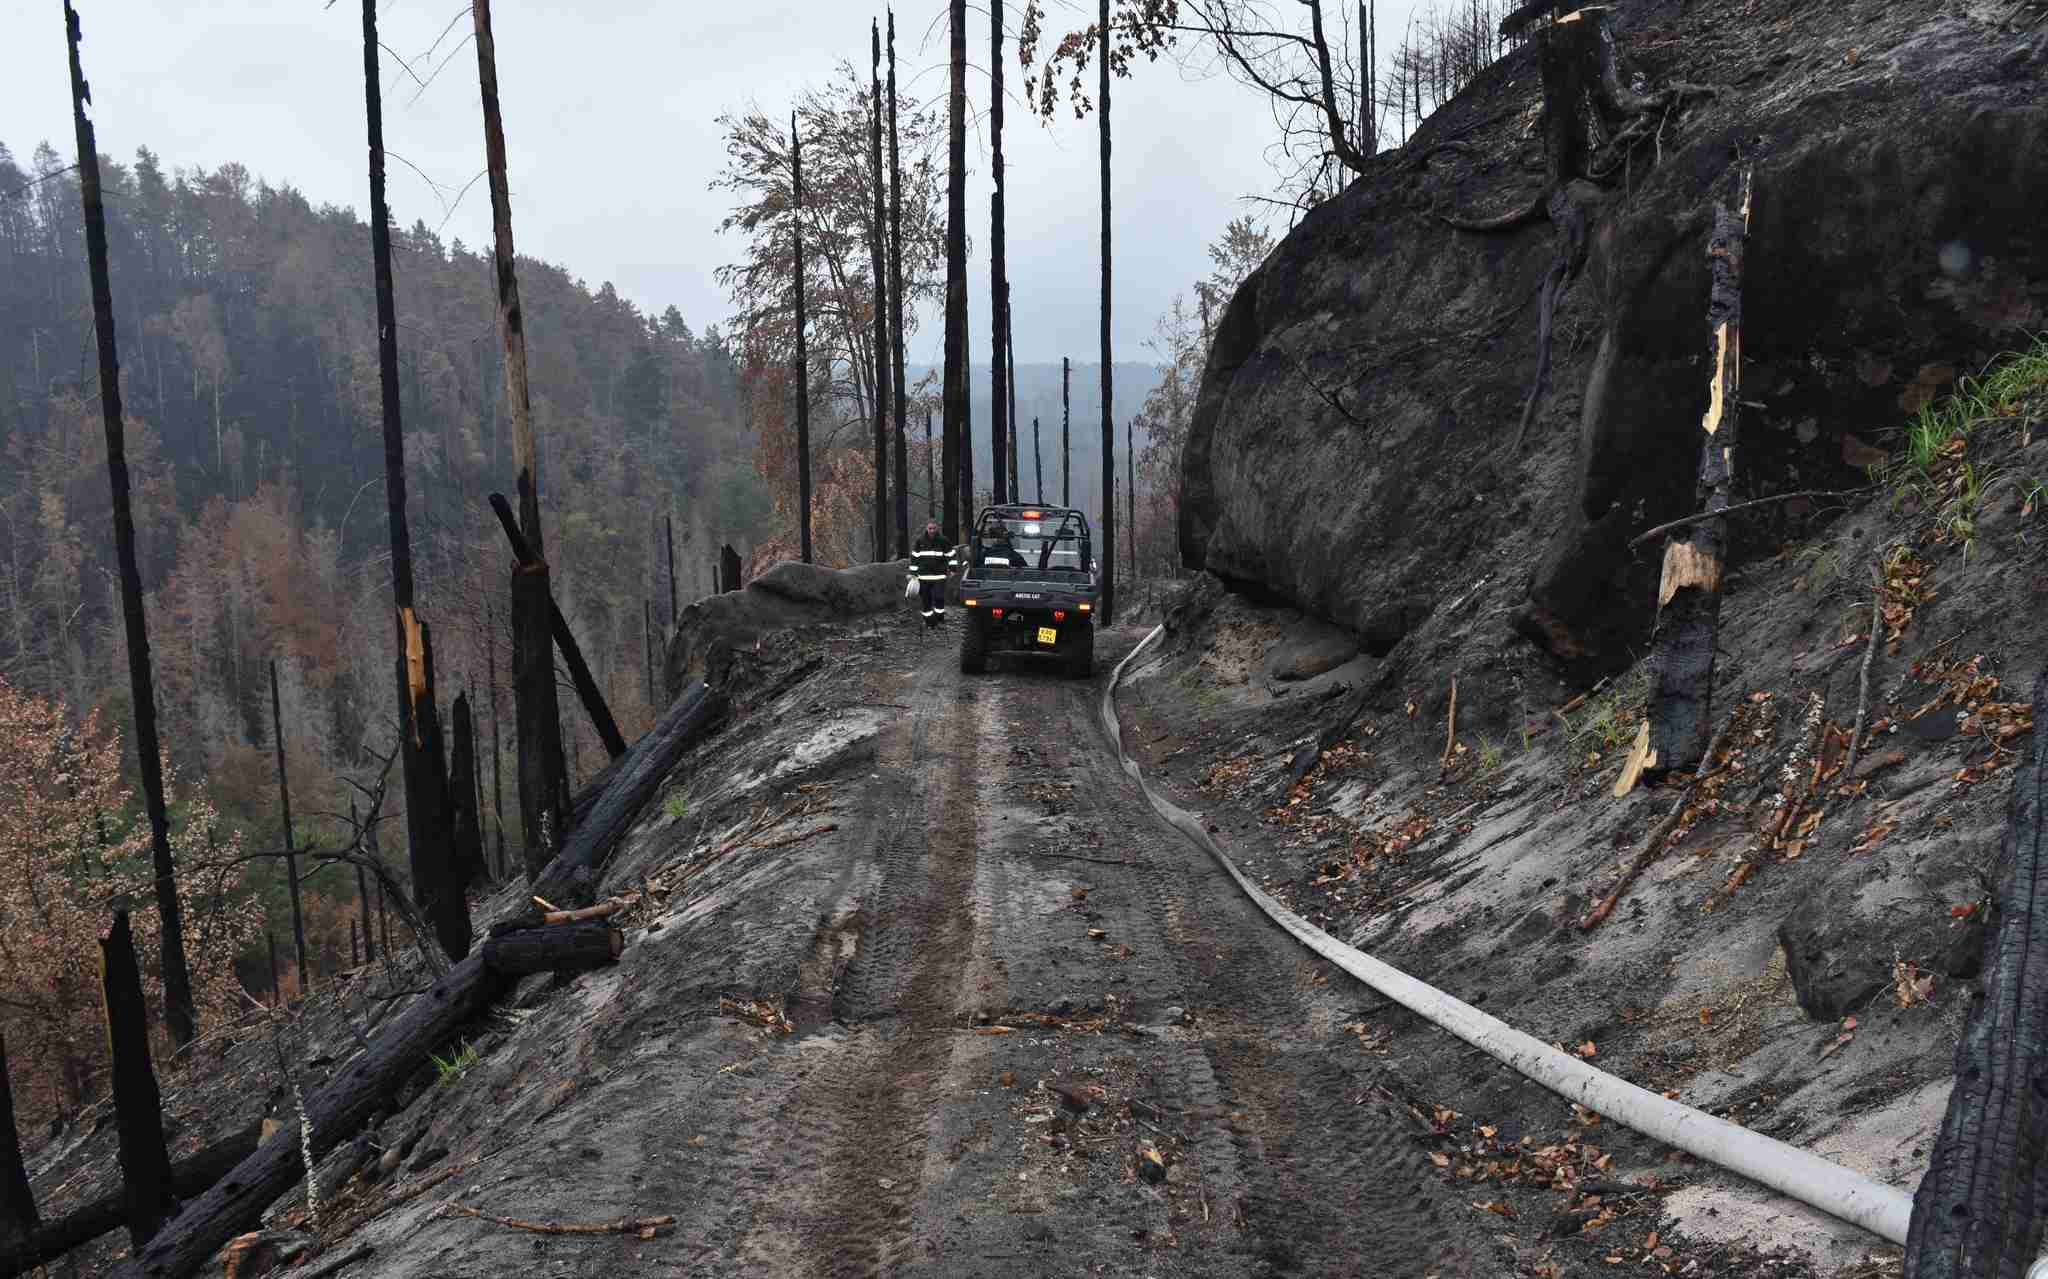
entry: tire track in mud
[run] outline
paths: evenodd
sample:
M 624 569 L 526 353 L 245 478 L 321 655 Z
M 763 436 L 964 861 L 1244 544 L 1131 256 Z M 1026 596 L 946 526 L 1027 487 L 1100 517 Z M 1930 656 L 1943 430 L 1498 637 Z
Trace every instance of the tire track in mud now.
M 933 1142 L 936 1085 L 947 1063 L 960 972 L 953 958 L 973 948 L 975 927 L 975 808 L 980 758 L 977 698 L 937 669 L 937 654 L 926 651 L 917 669 L 868 690 L 880 700 L 899 698 L 913 679 L 922 680 L 908 696 L 914 709 L 884 730 L 874 775 L 860 797 L 864 818 L 848 853 L 856 864 L 849 893 L 821 925 L 799 996 L 818 1023 L 822 995 L 831 1020 L 783 1046 L 766 1069 L 788 1075 L 750 1100 L 767 1113 L 737 1140 L 755 1156 L 732 1188 L 746 1227 L 730 1258 L 742 1274 L 853 1277 L 895 1273 L 911 1253 L 913 1218 Z
M 1136 985 L 1145 993 L 1172 991 L 1195 1028 L 1158 1055 L 1159 1084 L 1186 1119 L 1188 1144 L 1207 1201 L 1229 1206 L 1194 1234 L 1196 1241 L 1236 1257 L 1214 1256 L 1212 1273 L 1439 1275 L 1477 1274 L 1459 1241 L 1481 1230 L 1454 1217 L 1461 1211 L 1416 1146 L 1405 1118 L 1383 1111 L 1372 1099 L 1378 1070 L 1341 1025 L 1376 996 L 1343 973 L 1320 974 L 1312 957 L 1257 912 L 1209 859 L 1161 824 L 1122 773 L 1094 715 L 1099 688 L 1060 689 L 1077 775 L 1077 811 L 1098 829 L 1128 832 L 1114 855 L 1130 864 L 1131 896 L 1113 927 L 1146 927 L 1160 956 L 1158 971 Z

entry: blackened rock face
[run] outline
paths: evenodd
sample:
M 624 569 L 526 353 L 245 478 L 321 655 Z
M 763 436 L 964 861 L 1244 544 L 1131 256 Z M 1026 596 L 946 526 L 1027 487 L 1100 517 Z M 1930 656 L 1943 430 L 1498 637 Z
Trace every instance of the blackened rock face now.
M 1532 49 L 1504 58 L 1341 195 L 1311 210 L 1231 300 L 1217 327 L 1185 456 L 1180 536 L 1186 562 L 1367 635 L 1451 627 L 1442 610 L 1485 572 L 1510 585 L 1509 623 L 1560 659 L 1623 661 L 1651 627 L 1660 547 L 1626 548 L 1634 533 L 1693 511 L 1708 367 L 1706 244 L 1714 201 L 1729 202 L 1741 164 L 1755 166 L 1755 196 L 1744 285 L 1740 494 L 1860 486 L 1865 473 L 1844 461 L 1844 434 L 1888 446 L 1919 400 L 2048 324 L 2048 245 L 2037 225 L 2048 198 L 2048 55 L 2021 33 L 1943 15 L 1932 1 L 1848 14 L 1831 5 L 1797 7 L 1784 30 L 1750 31 L 1734 2 L 1624 5 L 1616 21 L 1626 71 L 1712 84 L 1603 185 L 1572 188 L 1592 219 L 1587 260 L 1557 308 L 1552 388 L 1518 453 L 1513 439 L 1535 364 L 1535 297 L 1557 245 L 1543 218 L 1497 233 L 1455 231 L 1440 215 L 1486 216 L 1539 195 L 1540 95 Z M 1731 528 L 1733 565 L 1823 517 L 1795 507 L 1739 516 Z

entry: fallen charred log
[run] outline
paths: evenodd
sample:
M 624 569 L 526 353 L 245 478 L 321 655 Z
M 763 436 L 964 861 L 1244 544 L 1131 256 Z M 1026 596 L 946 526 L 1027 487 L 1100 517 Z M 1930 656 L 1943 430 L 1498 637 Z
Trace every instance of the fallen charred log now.
M 577 899 L 594 890 L 594 874 L 601 869 L 622 836 L 686 750 L 706 736 L 722 722 L 728 701 L 699 682 L 673 704 L 657 725 L 630 749 L 610 784 L 571 831 L 560 852 L 531 883 L 531 893 L 555 906 L 585 905 Z
M 0 1255 L 0 1279 L 26 1273 L 119 1228 L 125 1223 L 125 1190 L 116 1187 L 63 1216 L 39 1226 L 26 1241 L 20 1254 Z M 171 1164 L 170 1193 L 178 1199 L 187 1199 L 205 1193 L 258 1148 L 262 1126 L 257 1122 Z
M 484 962 L 503 977 L 514 978 L 541 972 L 577 972 L 615 962 L 624 947 L 623 933 L 604 919 L 514 930 L 488 940 L 483 947 Z

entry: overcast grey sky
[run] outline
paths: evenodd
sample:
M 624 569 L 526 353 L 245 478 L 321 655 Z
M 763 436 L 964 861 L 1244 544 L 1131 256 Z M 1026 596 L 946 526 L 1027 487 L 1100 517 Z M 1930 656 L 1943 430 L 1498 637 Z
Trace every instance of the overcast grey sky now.
M 728 0 L 722 4 L 600 0 L 569 4 L 499 0 L 493 12 L 519 251 L 561 264 L 594 288 L 608 280 L 646 311 L 674 304 L 697 329 L 728 314 L 713 271 L 738 250 L 717 228 L 726 200 L 707 186 L 725 159 L 714 117 L 753 101 L 780 112 L 805 84 L 822 84 L 841 56 L 865 65 L 871 7 L 829 0 Z M 146 144 L 170 167 L 213 167 L 234 159 L 264 179 L 367 214 L 359 2 L 310 0 L 79 0 L 100 149 L 125 161 Z M 1114 85 L 1115 338 L 1118 359 L 1149 359 L 1141 344 L 1172 295 L 1208 269 L 1204 249 L 1231 217 L 1250 209 L 1239 197 L 1269 191 L 1275 180 L 1265 152 L 1275 130 L 1265 101 L 1219 77 L 1196 81 L 1161 61 Z M 1024 110 L 1013 44 L 1007 48 L 1009 249 L 1019 360 L 1094 359 L 1097 348 L 1098 193 L 1096 124 L 1064 115 L 1046 128 Z M 384 60 L 386 146 L 453 194 L 484 165 L 475 59 L 463 0 L 386 0 L 379 16 L 383 44 L 412 60 L 455 24 L 420 74 L 453 53 L 423 94 L 389 54 Z M 24 165 L 39 140 L 72 150 L 60 6 L 8 4 L 0 28 L 11 74 L 0 82 L 0 134 Z M 898 8 L 899 78 L 922 97 L 944 92 L 946 47 L 944 0 L 908 0 Z M 987 360 L 988 161 L 985 135 L 970 143 L 969 222 L 977 255 L 970 290 L 975 362 Z M 400 222 L 441 222 L 443 207 L 429 183 L 395 159 L 389 166 L 390 197 Z M 477 248 L 490 242 L 488 195 L 479 181 L 456 208 L 443 234 Z M 987 103 L 988 16 L 979 2 L 969 18 L 970 94 L 977 112 Z M 928 322 L 911 346 L 913 362 L 939 362 L 938 325 Z M 1086 17 L 1058 0 L 1052 18 L 1062 31 Z M 1022 0 L 1010 0 L 1008 22 L 1014 30 Z

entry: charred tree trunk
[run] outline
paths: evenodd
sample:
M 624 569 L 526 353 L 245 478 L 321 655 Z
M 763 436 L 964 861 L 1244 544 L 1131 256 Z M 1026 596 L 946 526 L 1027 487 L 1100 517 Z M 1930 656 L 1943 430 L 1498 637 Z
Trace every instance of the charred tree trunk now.
M 581 701 L 610 757 L 615 759 L 624 754 L 626 747 L 622 736 L 566 619 L 550 596 L 545 613 L 553 645 L 559 649 Z M 493 493 L 489 500 L 505 532 L 517 563 L 528 570 L 537 568 L 545 572 L 546 566 L 534 552 L 513 520 L 510 505 L 502 495 Z
M 1062 430 L 1060 452 L 1060 468 L 1062 491 L 1062 506 L 1071 506 L 1070 477 L 1070 450 L 1071 416 L 1070 390 L 1071 386 L 1071 361 L 1066 357 L 1062 357 Z
M 266 937 L 272 986 L 272 1008 L 283 1006 L 283 1001 L 281 986 L 281 974 L 274 932 L 267 932 Z
M 102 976 L 111 1070 L 111 1090 L 115 1104 L 126 1217 L 132 1248 L 139 1251 L 157 1232 L 172 1212 L 171 1169 L 162 1122 L 161 1097 L 151 1062 L 144 992 L 132 941 L 128 910 L 116 909 L 110 930 L 101 936 Z
M 927 456 L 928 484 L 928 519 L 936 519 L 939 514 L 939 498 L 936 477 L 936 455 L 933 448 L 932 415 L 928 409 L 925 416 L 925 439 Z
M 1035 414 L 1033 423 L 1034 435 L 1035 501 L 1042 505 L 1044 500 L 1043 484 L 1044 480 L 1039 418 Z
M 1009 300 L 1010 288 L 1006 277 L 1005 284 L 1005 359 L 1007 375 L 1006 387 L 1009 428 L 1007 434 L 1009 485 L 1013 500 L 1021 502 L 1021 475 L 1019 469 L 1019 440 L 1020 428 L 1016 404 L 1016 377 L 1014 353 L 1014 316 Z
M 401 708 L 400 731 L 417 756 L 425 785 L 421 791 L 432 796 L 432 806 L 408 807 L 409 862 L 416 895 L 443 951 L 457 961 L 468 954 L 473 938 L 465 891 L 465 873 L 455 841 L 456 801 L 461 789 L 450 786 L 447 753 L 438 716 L 433 710 L 437 703 L 435 668 L 430 626 L 409 618 L 409 649 L 400 662 L 400 680 L 410 693 Z M 301 991 L 308 989 L 302 974 Z
M 1376 3 L 1361 2 L 1358 6 L 1358 29 L 1360 44 L 1359 98 L 1360 110 L 1358 149 L 1362 158 L 1369 158 L 1377 153 L 1377 125 L 1375 107 L 1376 84 L 1375 71 Z
M 890 170 L 889 252 L 892 376 L 892 404 L 894 408 L 896 553 L 899 558 L 908 557 L 911 550 L 907 437 L 907 396 L 904 339 L 905 328 L 903 293 L 901 173 L 895 47 L 895 28 L 892 8 L 888 16 L 888 94 Z
M 544 972 L 577 972 L 614 963 L 623 950 L 623 932 L 605 920 L 515 930 L 484 942 L 481 953 L 487 966 L 504 978 L 514 978 Z
M 1100 0 L 1099 98 L 1098 113 L 1100 148 L 1101 228 L 1100 330 L 1102 459 L 1102 555 L 1100 619 L 1104 625 L 1112 624 L 1115 612 L 1115 496 L 1113 402 L 1112 303 L 1111 92 L 1110 0 Z
M 501 879 L 509 876 L 503 816 L 501 775 L 502 759 L 495 666 L 495 631 L 494 614 L 486 603 L 487 673 L 492 741 L 492 769 L 496 872 Z
M 514 565 L 511 578 L 513 603 L 512 668 L 519 749 L 517 770 L 525 869 L 530 877 L 540 874 L 567 827 L 569 792 L 559 733 L 548 729 L 559 720 L 546 710 L 555 704 L 556 692 L 551 636 L 547 624 L 550 603 L 548 571 L 545 562 Z
M 460 885 L 472 886 L 487 882 L 489 878 L 475 797 L 474 772 L 476 762 L 472 716 L 468 698 L 459 692 L 451 706 L 453 744 L 451 754 L 449 791 L 455 800 L 453 819 L 453 854 Z
M 95 129 L 84 108 L 90 99 L 79 52 L 82 35 L 78 16 L 67 0 L 65 8 L 78 163 L 96 340 L 100 398 L 107 451 L 107 461 L 140 776 L 151 833 L 155 899 L 160 918 L 160 954 L 166 1028 L 177 1046 L 189 1045 L 196 1032 L 196 1015 L 184 946 L 182 919 L 168 834 L 150 650 L 140 580 L 125 447 L 125 432 Z
M 117 1189 L 97 1197 L 61 1217 L 37 1227 L 18 1253 L 0 1252 L 0 1279 L 24 1274 L 121 1227 L 126 1220 L 125 1189 Z M 203 1194 L 259 1147 L 261 1123 L 241 1129 L 171 1164 L 169 1190 L 174 1197 L 184 1199 Z
M 552 602 L 538 500 L 538 450 L 531 410 L 523 314 L 517 280 L 506 159 L 489 0 L 472 0 L 472 12 L 479 71 L 489 187 L 494 227 L 494 261 L 500 330 L 505 352 L 506 404 L 512 420 L 520 528 L 536 567 L 515 572 L 513 589 L 514 679 L 518 734 L 520 799 L 528 867 L 545 861 L 550 840 L 560 838 L 568 791 L 550 633 Z M 551 821 L 554 827 L 544 834 L 541 825 Z
M 812 512 L 812 479 L 809 432 L 809 365 L 807 339 L 806 287 L 802 226 L 803 192 L 800 133 L 797 114 L 792 112 L 791 124 L 793 197 L 791 212 L 796 314 L 796 355 L 793 373 L 795 384 L 800 556 L 803 563 L 813 563 Z
M 2006 867 L 1997 900 L 1997 927 L 1985 940 L 1983 994 L 1971 1001 L 1965 1029 L 1955 1049 L 1955 1082 L 1925 1175 L 1916 1190 L 1906 1250 L 1906 1274 L 1917 1279 L 2015 1279 L 2027 1271 L 2041 1247 L 2048 1180 L 2048 1114 L 2041 1105 L 2041 1086 L 2048 1049 L 2048 876 L 2048 673 L 2032 687 L 2033 730 L 2029 754 L 2015 771 L 2000 862 Z
M 736 592 L 742 588 L 742 565 L 740 557 L 729 543 L 722 547 L 720 555 L 720 590 L 725 593 Z
M 991 241 L 990 246 L 991 283 L 990 298 L 992 334 L 991 357 L 991 457 L 993 502 L 1001 504 L 1011 500 L 1006 437 L 1011 428 L 1007 393 L 1008 373 L 1005 362 L 1008 315 L 1005 243 L 1005 179 L 1002 143 L 1003 113 L 1003 0 L 990 0 L 991 30 L 991 92 L 989 114 L 992 149 Z
M 364 942 L 363 957 L 365 962 L 374 962 L 377 954 L 371 919 L 371 906 L 366 873 L 360 865 L 356 867 L 358 888 L 360 927 Z
M 381 126 L 381 96 L 375 0 L 365 0 L 363 12 L 365 93 L 370 159 L 371 229 L 379 335 L 378 346 L 388 524 L 392 553 L 392 577 L 398 657 L 395 664 L 401 725 L 400 757 L 407 804 L 407 825 L 414 872 L 423 886 L 438 883 L 436 865 L 446 858 L 446 773 L 439 755 L 438 713 L 433 699 L 425 627 L 416 614 L 406 494 L 394 293 Z M 441 919 L 448 921 L 442 942 L 467 950 L 466 902 L 440 903 Z M 463 917 L 460 929 L 454 924 L 457 909 Z
M 1715 655 L 1726 533 L 1725 518 L 1699 521 L 1671 534 L 1666 543 L 1658 598 L 1659 616 L 1651 657 L 1656 683 L 1648 711 L 1648 755 L 1642 762 L 1647 773 L 1695 769 L 1706 748 L 1711 727 Z M 1751 198 L 1749 174 L 1742 177 L 1735 210 L 1716 205 L 1708 253 L 1711 287 L 1708 310 L 1709 376 L 1697 486 L 1702 511 L 1717 512 L 1730 505 L 1739 437 L 1743 265 Z
M 973 520 L 972 452 L 969 426 L 965 177 L 966 155 L 966 0 L 949 0 L 950 68 L 948 164 L 947 261 L 944 348 L 944 434 L 942 470 L 945 487 L 942 533 L 949 542 L 959 543 L 964 524 Z
M 889 524 L 887 439 L 892 361 L 889 352 L 887 245 L 887 206 L 883 184 L 882 141 L 881 35 L 879 22 L 871 22 L 871 53 L 870 178 L 874 192 L 870 241 L 872 278 L 874 282 L 874 327 L 873 466 L 874 471 L 873 560 L 880 563 L 889 559 Z
M 677 625 L 679 617 L 679 604 L 677 580 L 675 545 L 672 514 L 665 517 L 665 536 L 671 609 L 671 629 Z
M 111 1273 L 124 1279 L 185 1279 L 198 1273 L 228 1239 L 259 1224 L 268 1207 L 303 1176 L 302 1139 L 316 1161 L 352 1135 L 444 1041 L 492 1000 L 505 985 L 478 953 L 454 966 L 371 1039 L 367 1046 L 333 1079 L 306 1097 L 307 1134 L 294 1124 L 273 1135 L 174 1218 L 149 1243 Z
M 698 683 L 682 695 L 650 732 L 637 742 L 585 816 L 576 825 L 559 855 L 532 880 L 531 893 L 558 906 L 570 906 L 570 898 L 580 895 L 579 884 L 594 893 L 593 880 L 618 841 L 688 748 L 707 736 L 722 723 L 727 707 L 726 700 Z
M 295 946 L 295 954 L 302 990 L 310 989 L 310 969 L 307 956 L 300 884 L 295 853 L 295 838 L 291 814 L 276 663 L 272 660 L 269 669 L 276 757 L 286 856 L 286 864 Z
M 28 1181 L 17 1128 L 4 1036 L 0 1034 L 0 1262 L 4 1262 L 10 1275 L 40 1263 L 31 1258 L 32 1245 L 40 1225 L 37 1209 Z
M 1135 465 L 1135 436 L 1127 433 L 1125 445 L 1126 471 L 1126 508 L 1128 519 L 1126 538 L 1129 549 L 1127 558 L 1130 570 L 1129 588 L 1136 591 L 1138 581 L 1138 522 L 1136 510 Z
M 471 764 L 468 803 L 477 827 L 476 859 L 479 869 L 479 882 L 488 883 L 492 880 L 492 867 L 488 856 L 487 829 L 482 801 L 481 753 L 479 749 L 478 726 L 474 720 L 475 691 L 473 676 L 469 681 L 470 752 Z
M 654 668 L 653 637 L 651 615 L 651 602 L 643 600 L 643 623 L 645 691 L 650 708 L 655 707 L 656 699 Z

